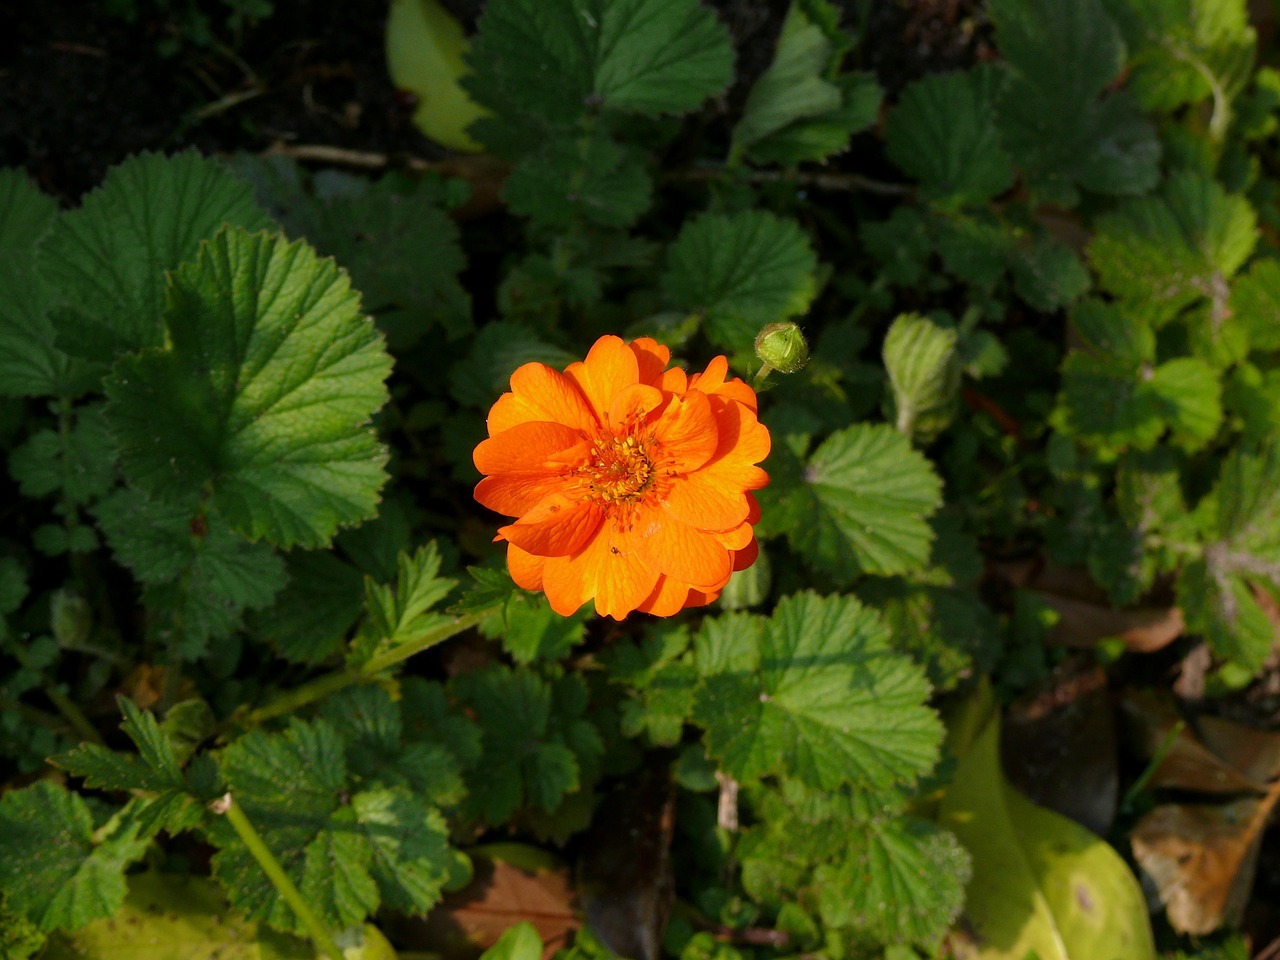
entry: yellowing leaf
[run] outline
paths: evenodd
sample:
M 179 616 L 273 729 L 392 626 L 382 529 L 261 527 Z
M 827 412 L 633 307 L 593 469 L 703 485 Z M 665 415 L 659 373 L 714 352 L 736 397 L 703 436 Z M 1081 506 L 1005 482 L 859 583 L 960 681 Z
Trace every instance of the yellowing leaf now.
M 1155 949 L 1142 891 L 1126 864 L 1108 844 L 1078 824 L 1030 802 L 1007 783 L 999 767 L 999 714 L 992 712 L 960 759 L 956 775 L 939 809 L 939 823 L 956 835 L 972 854 L 973 874 L 964 911 L 976 942 L 978 960 L 1021 960 L 1033 952 L 1042 960 L 1155 960 Z
M 471 100 L 458 81 L 468 71 L 463 59 L 469 44 L 459 23 L 435 0 L 392 0 L 387 22 L 386 53 L 390 75 L 397 87 L 412 92 L 419 100 L 412 120 L 426 136 L 451 149 L 478 153 L 482 147 L 467 134 L 467 127 L 486 112 Z

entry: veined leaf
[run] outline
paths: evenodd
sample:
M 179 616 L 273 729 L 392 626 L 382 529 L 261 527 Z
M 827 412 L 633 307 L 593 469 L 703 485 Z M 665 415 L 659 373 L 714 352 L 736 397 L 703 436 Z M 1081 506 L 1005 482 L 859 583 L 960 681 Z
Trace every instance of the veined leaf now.
M 34 185 L 22 170 L 6 168 L 0 170 L 0 259 L 29 255 L 51 226 L 58 211 L 57 202 Z
M 706 678 L 695 703 L 694 720 L 704 728 L 708 751 L 733 776 L 744 781 L 772 775 L 790 777 L 825 790 L 848 783 L 865 790 L 911 781 L 929 770 L 936 761 L 942 726 L 926 704 L 929 687 L 922 671 L 909 660 L 888 650 L 888 633 L 876 614 L 851 597 L 821 597 L 807 592 L 781 600 L 772 618 L 760 622 L 755 669 L 698 667 Z M 739 642 L 746 646 L 749 636 L 738 633 Z M 698 659 L 703 661 L 701 636 Z
M 816 292 L 816 257 L 805 234 L 794 220 L 785 220 L 763 210 L 752 210 L 734 214 L 705 214 L 687 223 L 669 250 L 663 285 L 669 299 L 679 308 L 704 314 L 707 337 L 729 350 L 746 350 L 764 324 L 786 320 L 806 311 Z
M 513 211 L 544 226 L 565 227 L 576 217 L 608 227 L 623 228 L 631 226 L 648 208 L 651 202 L 652 182 L 646 169 L 643 155 L 633 148 L 623 147 L 601 132 L 589 138 L 552 139 L 520 160 L 505 183 L 503 195 Z
M 270 221 L 255 203 L 251 188 L 215 161 L 189 152 L 170 157 L 142 153 L 112 169 L 100 187 L 86 196 L 80 209 L 60 215 L 38 253 L 41 273 L 66 303 L 54 314 L 59 347 L 92 360 L 108 360 L 114 353 L 161 345 L 164 337 L 161 317 L 165 310 L 166 272 L 195 257 L 200 243 L 228 224 L 253 231 L 268 226 Z
M 1000 143 L 994 123 L 996 101 L 1008 77 L 1006 71 L 988 64 L 969 71 L 930 75 L 909 85 L 885 123 L 886 149 L 892 161 L 920 182 L 922 195 L 947 206 L 979 205 L 1007 189 L 1013 182 L 1013 170 L 1008 157 Z
M 909 439 L 888 426 L 859 424 L 834 433 L 814 452 L 791 483 L 778 482 L 778 495 L 766 488 L 757 495 L 770 506 L 765 512 L 770 531 L 785 532 L 794 549 L 833 577 L 849 582 L 860 573 L 883 574 L 905 573 L 924 565 L 929 555 L 932 532 L 926 519 L 941 503 L 941 483 L 928 460 L 911 448 Z
M 1232 319 L 1246 330 L 1250 347 L 1260 350 L 1271 351 L 1280 350 L 1280 261 L 1259 259 L 1232 286 L 1230 304 Z
M 394 589 L 378 584 L 370 577 L 365 578 L 365 603 L 367 619 L 353 643 L 352 654 L 354 662 L 365 662 L 377 653 L 414 639 L 450 620 L 446 615 L 432 609 L 457 585 L 455 580 L 438 577 L 441 559 L 434 542 L 429 542 L 410 555 L 403 553 L 398 557 L 398 576 Z
M 950 423 L 959 399 L 961 373 L 957 351 L 958 334 L 954 328 L 945 328 L 920 315 L 904 314 L 896 318 L 886 335 L 882 352 L 891 387 L 896 429 L 908 437 L 921 442 L 931 441 Z
M 171 345 L 121 359 L 108 383 L 109 419 L 120 441 L 124 475 L 160 499 L 188 499 L 211 489 L 215 503 L 236 529 L 252 539 L 265 538 L 281 547 L 327 545 L 339 526 L 359 523 L 375 513 L 386 455 L 366 423 L 388 394 L 383 383 L 392 365 L 372 324 L 359 314 L 359 300 L 340 271 L 301 243 L 225 230 L 202 248 L 197 262 L 184 265 L 174 276 L 165 315 Z
M 993 0 L 990 6 L 998 46 L 1015 72 L 999 101 L 998 122 L 1004 144 L 1015 164 L 1025 170 L 1035 187 L 1061 201 L 1074 204 L 1078 187 L 1106 194 L 1141 194 L 1157 182 L 1160 150 L 1153 127 L 1132 97 L 1124 92 L 1102 95 L 1124 66 L 1125 50 L 1120 33 L 1098 0 Z
M 125 897 L 124 869 L 141 857 L 148 844 L 136 838 L 136 825 L 117 831 L 104 840 L 96 839 L 90 809 L 80 796 L 45 779 L 29 787 L 9 791 L 0 798 L 0 889 L 6 893 L 8 908 L 20 912 L 44 930 L 80 928 L 94 919 L 114 914 Z

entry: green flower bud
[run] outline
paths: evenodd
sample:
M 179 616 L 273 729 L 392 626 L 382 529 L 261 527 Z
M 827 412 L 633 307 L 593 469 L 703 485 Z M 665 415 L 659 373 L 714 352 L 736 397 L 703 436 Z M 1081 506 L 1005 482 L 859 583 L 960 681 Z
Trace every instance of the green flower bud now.
M 780 372 L 788 374 L 797 372 L 803 368 L 809 359 L 808 345 L 798 325 L 792 322 L 773 323 L 764 327 L 757 336 L 755 342 L 755 353 L 761 361 Z

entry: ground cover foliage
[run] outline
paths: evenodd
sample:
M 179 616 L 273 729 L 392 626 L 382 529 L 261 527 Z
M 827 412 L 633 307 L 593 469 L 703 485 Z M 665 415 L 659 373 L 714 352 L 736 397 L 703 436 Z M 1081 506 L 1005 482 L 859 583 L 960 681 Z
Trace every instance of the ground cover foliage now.
M 734 42 L 734 10 L 687 0 L 489 0 L 470 38 L 431 0 L 395 0 L 393 29 L 432 29 L 418 122 L 449 146 L 484 156 L 368 176 L 269 154 L 137 153 L 64 207 L 16 169 L 0 170 L 0 410 L 10 496 L 0 543 L 0 756 L 0 956 L 170 957 L 546 956 L 764 960 L 771 957 L 1248 958 L 1280 934 L 1270 818 L 1280 766 L 1273 708 L 1280 601 L 1280 209 L 1274 19 L 1235 0 L 991 0 L 971 13 L 989 56 L 887 87 L 863 42 L 876 5 L 793 0 L 760 67 L 747 73 Z M 506 521 L 472 499 L 486 415 L 521 363 L 566 368 L 606 335 L 655 338 L 693 373 L 719 354 L 755 388 L 772 443 L 754 531 L 762 553 L 711 605 L 663 617 L 555 613 L 541 593 L 516 589 L 493 533 Z M 273 8 L 228 2 L 240 30 Z

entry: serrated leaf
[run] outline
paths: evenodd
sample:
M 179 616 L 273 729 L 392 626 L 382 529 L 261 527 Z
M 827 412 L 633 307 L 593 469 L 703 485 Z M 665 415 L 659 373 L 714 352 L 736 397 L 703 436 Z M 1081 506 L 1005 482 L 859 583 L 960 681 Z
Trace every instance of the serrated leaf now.
M 570 352 L 547 342 L 536 332 L 524 324 L 507 320 L 499 320 L 485 325 L 475 337 L 468 359 L 453 365 L 449 372 L 450 391 L 460 402 L 487 410 L 502 392 L 508 389 L 509 378 L 514 370 L 528 362 L 540 362 L 560 370 L 577 359 Z
M 359 299 L 334 263 L 319 260 L 305 244 L 237 231 L 222 231 L 174 275 L 165 316 L 171 345 L 121 359 L 108 382 L 108 416 L 120 443 L 122 470 L 133 483 L 164 499 L 192 498 L 211 487 L 215 503 L 236 529 L 252 539 L 264 538 L 282 547 L 327 545 L 339 526 L 357 523 L 374 515 L 387 456 L 366 424 L 387 396 L 384 384 L 392 363 L 371 323 L 359 314 Z
M 732 78 L 733 53 L 727 32 L 712 12 L 693 0 L 497 0 L 485 6 L 467 61 L 474 72 L 463 83 L 481 105 L 491 108 L 498 116 L 479 120 L 470 132 L 499 153 L 518 156 L 538 141 L 529 135 L 550 127 L 567 127 L 593 109 L 659 114 L 687 112 L 724 89 Z
M 26 916 L 42 930 L 77 929 L 95 919 L 115 913 L 125 897 L 124 869 L 141 857 L 148 843 L 136 839 L 136 829 L 116 832 L 104 840 L 96 840 L 90 810 L 81 797 L 45 779 L 29 787 L 11 790 L 0 797 L 0 890 L 5 890 L 7 907 Z
M 165 308 L 166 272 L 195 257 L 200 243 L 227 224 L 250 230 L 266 228 L 270 222 L 256 204 L 248 184 L 231 175 L 218 161 L 187 152 L 170 157 L 151 154 L 136 155 L 110 170 L 100 187 L 85 197 L 80 209 L 61 215 L 38 252 L 41 273 L 66 302 L 55 315 L 59 347 L 89 359 L 104 360 L 119 352 L 160 345 L 163 341 L 162 315 Z
M 942 726 L 927 705 L 928 684 L 918 666 L 887 649 L 888 633 L 879 618 L 853 598 L 805 593 L 783 599 L 760 633 L 757 671 L 732 670 L 708 675 L 697 697 L 693 720 L 704 727 L 708 752 L 735 778 L 745 781 L 771 775 L 795 778 L 823 790 L 849 783 L 866 789 L 910 782 L 930 769 L 937 758 Z
M 50 227 L 58 211 L 57 201 L 43 192 L 33 184 L 24 171 L 13 168 L 0 169 L 0 259 L 7 260 L 12 257 L 26 257 Z
M 804 232 L 794 220 L 784 220 L 764 210 L 751 210 L 733 214 L 705 214 L 687 223 L 669 249 L 662 284 L 669 300 L 678 308 L 703 314 L 706 334 L 715 343 L 731 350 L 747 350 L 762 325 L 783 321 L 806 311 L 816 292 L 816 257 Z
M 1253 65 L 1256 41 L 1244 0 L 1107 0 L 1108 10 L 1118 23 L 1133 51 L 1128 84 L 1149 111 L 1168 111 L 1209 98 L 1214 102 L 1209 128 L 1215 139 L 1222 139 L 1231 121 L 1231 101 L 1247 81 Z
M 970 874 L 970 857 L 953 835 L 929 823 L 912 818 L 901 818 L 870 825 L 852 835 L 851 849 L 839 865 L 819 868 L 814 877 L 819 886 L 818 908 L 826 925 L 853 928 L 883 943 L 911 943 L 933 952 L 960 912 Z
M 543 594 L 530 594 L 522 591 L 510 594 L 504 605 L 501 618 L 491 618 L 480 626 L 485 636 L 500 639 L 503 647 L 518 664 L 524 665 L 540 659 L 553 661 L 566 656 L 572 648 L 583 640 L 586 620 L 591 616 L 588 611 L 580 611 L 568 617 L 555 614 Z
M 1220 185 L 1197 174 L 1183 172 L 1171 177 L 1160 196 L 1128 200 L 1114 211 L 1099 218 L 1087 253 L 1104 289 L 1127 300 L 1158 324 L 1199 300 L 1208 299 L 1224 308 L 1229 291 L 1227 283 L 1249 256 L 1257 238 L 1256 217 L 1245 197 L 1227 194 Z
M 1098 0 L 1074 0 L 1070 4 L 1051 0 L 994 0 L 989 7 L 998 45 L 1014 72 L 1000 99 L 997 120 L 1005 148 L 1034 184 L 1059 200 L 1074 204 L 1077 186 L 1107 194 L 1139 194 L 1150 188 L 1158 180 L 1160 148 L 1153 128 L 1131 96 L 1123 91 L 1101 96 L 1123 68 L 1125 51 L 1119 31 Z
M 1172 432 L 1172 441 L 1190 451 L 1199 449 L 1215 436 L 1222 421 L 1221 388 L 1218 376 L 1204 361 L 1194 358 L 1177 358 L 1160 365 L 1152 372 L 1150 387 L 1165 405 L 1162 413 Z
M 91 376 L 85 375 L 83 367 L 55 345 L 55 331 L 48 314 L 56 302 L 56 289 L 35 274 L 29 250 L 0 256 L 0 395 L 12 397 L 75 394 L 88 387 Z
M 1008 75 L 1004 70 L 987 64 L 968 71 L 930 75 L 907 86 L 885 125 L 885 142 L 888 155 L 899 167 L 920 182 L 922 196 L 947 206 L 978 205 L 1005 191 L 1013 182 L 1013 169 L 999 141 L 995 125 L 995 104 Z
M 1039 233 L 1028 244 L 1020 248 L 1012 258 L 1010 264 L 1016 292 L 1036 309 L 1046 312 L 1056 311 L 1071 304 L 1089 289 L 1091 278 L 1080 257 L 1071 249 L 1046 233 Z
M 317 664 L 338 652 L 345 638 L 363 610 L 363 577 L 355 567 L 327 551 L 305 552 L 293 551 L 285 559 L 287 582 L 270 605 L 250 614 L 247 621 L 249 632 L 273 645 L 286 660 L 297 663 Z
M 607 227 L 624 228 L 631 226 L 650 206 L 653 185 L 640 151 L 618 144 L 602 133 L 577 139 L 554 139 L 522 158 L 506 180 L 502 195 L 514 213 L 531 218 L 535 225 L 564 228 L 577 218 Z
M 924 565 L 928 558 L 933 534 L 926 519 L 941 503 L 941 483 L 928 460 L 911 448 L 909 440 L 888 426 L 859 424 L 832 434 L 811 456 L 789 489 L 778 483 L 778 500 L 767 487 L 760 499 L 776 512 L 769 522 L 771 531 L 785 532 L 795 551 L 840 581 L 850 581 L 860 573 L 889 574 L 908 572 Z
M 1198 559 L 1190 562 L 1183 568 L 1177 582 L 1177 602 L 1184 615 L 1189 630 L 1202 635 L 1216 654 L 1239 664 L 1256 675 L 1270 654 L 1276 641 L 1276 631 L 1267 615 L 1258 604 L 1245 580 L 1224 570 L 1220 566 Z
M 182 773 L 176 756 L 165 734 L 151 712 L 141 710 L 129 697 L 120 697 L 117 702 L 126 718 L 120 727 L 135 745 L 142 761 L 166 787 L 179 787 L 183 785 Z
M 33 434 L 24 444 L 13 451 L 9 461 L 10 474 L 19 484 L 22 494 L 38 498 L 61 490 L 70 502 L 83 506 L 105 494 L 115 480 L 115 444 L 100 404 L 80 408 L 70 429 L 63 431 L 43 430 Z
M 928 443 L 944 430 L 953 418 L 959 400 L 961 372 L 957 350 L 958 334 L 954 328 L 943 327 L 925 317 L 915 314 L 902 314 L 895 319 L 885 337 L 882 353 L 892 392 L 894 423 L 899 432 L 917 442 Z
M 1104 355 L 1074 352 L 1062 364 L 1062 385 L 1056 413 L 1058 425 L 1066 434 L 1084 439 L 1109 451 L 1127 448 L 1150 449 L 1165 431 L 1164 404 L 1146 379 L 1141 377 L 1140 370 L 1129 368 Z
M 220 514 L 203 514 L 188 506 L 159 502 L 134 489 L 123 489 L 105 498 L 96 509 L 96 515 L 118 560 L 131 569 L 135 577 L 146 586 L 148 607 L 171 619 L 175 648 L 191 659 L 200 655 L 209 640 L 228 635 L 240 627 L 245 611 L 267 607 L 286 583 L 285 563 L 268 543 L 250 542 L 230 529 Z
M 425 914 L 439 898 L 442 886 L 449 875 L 448 831 L 443 818 L 436 810 L 402 787 L 390 790 L 364 791 L 351 799 L 356 821 L 373 852 L 370 873 L 377 884 L 386 907 L 410 914 Z
M 411 555 L 401 553 L 398 559 L 398 575 L 394 589 L 375 583 L 370 576 L 365 579 L 365 601 L 366 619 L 352 644 L 352 662 L 365 662 L 376 654 L 413 640 L 449 621 L 446 615 L 432 609 L 456 586 L 456 581 L 438 576 L 441 560 L 437 547 L 433 541 L 420 547 Z
M 1232 286 L 1230 304 L 1232 319 L 1247 331 L 1249 344 L 1254 349 L 1266 351 L 1280 350 L 1280 261 L 1259 259 Z
M 551 687 L 531 672 L 513 672 L 504 668 L 492 668 L 457 677 L 450 689 L 470 708 L 482 730 L 484 763 L 468 775 L 470 794 L 466 805 L 477 816 L 494 825 L 506 821 L 526 802 L 549 812 L 555 809 L 566 794 L 579 786 L 579 769 L 574 752 L 562 743 L 550 741 L 548 734 L 551 716 Z
M 50 757 L 49 762 L 75 777 L 83 778 L 86 788 L 110 790 L 159 789 L 163 786 L 152 770 L 148 769 L 137 756 L 119 753 L 96 744 L 85 742 L 69 751 Z
M 348 787 L 342 740 L 323 720 L 310 723 L 294 720 L 282 734 L 253 731 L 232 743 L 222 753 L 221 772 L 233 797 L 287 872 L 329 924 L 341 928 L 363 920 L 371 877 L 360 876 L 372 854 L 353 832 L 353 822 L 333 819 L 342 809 L 340 792 Z M 305 930 L 230 827 L 216 820 L 209 837 L 220 850 L 213 858 L 214 875 L 247 918 L 265 920 L 275 928 L 305 935 Z M 337 855 L 338 861 L 327 860 L 327 855 Z

